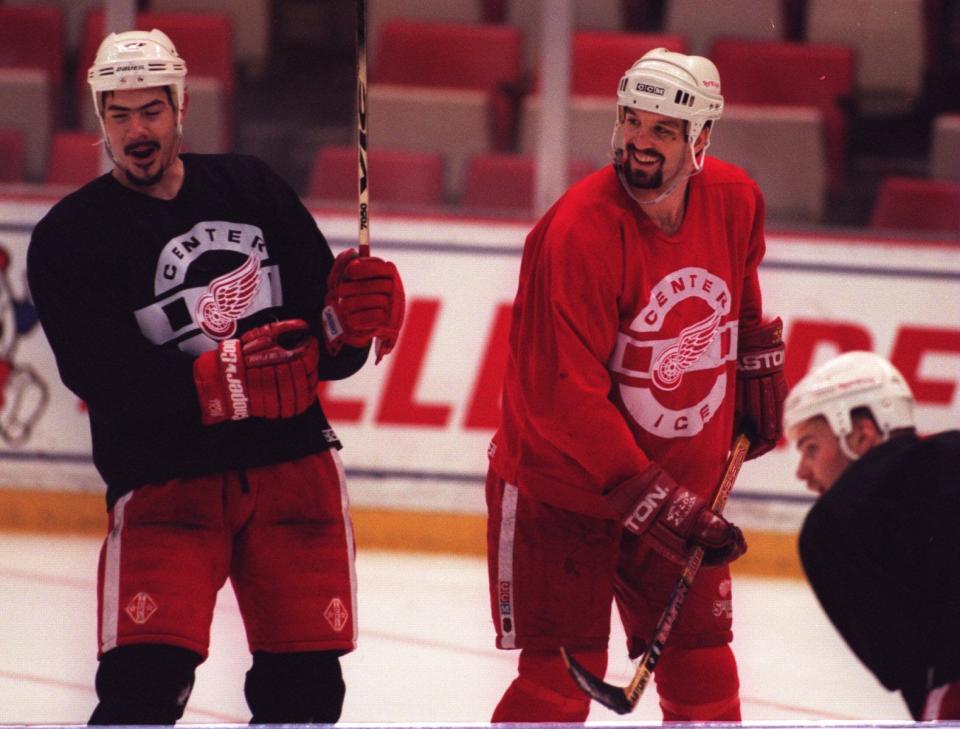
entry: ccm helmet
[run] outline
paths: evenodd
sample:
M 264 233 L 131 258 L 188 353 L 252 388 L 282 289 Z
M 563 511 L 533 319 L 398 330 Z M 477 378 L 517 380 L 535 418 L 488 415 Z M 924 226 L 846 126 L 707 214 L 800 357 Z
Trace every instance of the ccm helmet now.
M 885 440 L 894 429 L 914 427 L 914 397 L 902 374 L 887 360 L 871 352 L 863 351 L 852 351 L 840 355 L 809 373 L 793 387 L 786 400 L 784 410 L 784 428 L 788 435 L 794 426 L 812 417 L 823 416 L 834 434 L 839 438 L 840 447 L 849 458 L 856 460 L 846 443 L 846 436 L 852 431 L 851 410 L 862 407 L 869 408 Z
M 168 36 L 160 30 L 154 29 L 149 31 L 136 30 L 110 34 L 102 42 L 87 75 L 96 111 L 102 122 L 103 112 L 101 102 L 103 92 L 163 86 L 173 86 L 177 108 L 178 130 L 181 124 L 185 89 L 186 64 L 179 56 L 174 45 Z
M 618 106 L 640 109 L 682 119 L 688 122 L 688 143 L 696 140 L 707 121 L 715 121 L 721 117 L 724 105 L 718 70 L 712 61 L 704 57 L 672 52 L 662 47 L 650 51 L 638 60 L 622 77 L 618 89 Z

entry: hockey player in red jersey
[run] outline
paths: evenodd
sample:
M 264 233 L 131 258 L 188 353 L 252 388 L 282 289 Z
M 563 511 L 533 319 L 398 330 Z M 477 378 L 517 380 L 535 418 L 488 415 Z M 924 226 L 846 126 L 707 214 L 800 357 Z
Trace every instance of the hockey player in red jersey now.
M 798 545 L 805 572 L 823 608 L 854 653 L 888 690 L 900 690 L 915 721 L 960 720 L 960 541 L 956 535 L 960 516 L 960 429 L 918 438 L 914 421 L 914 397 L 901 373 L 888 361 L 872 352 L 856 351 L 842 354 L 812 371 L 792 388 L 784 408 L 785 431 L 800 453 L 797 476 L 820 496 L 803 523 Z
M 296 193 L 260 160 L 242 155 L 180 154 L 182 125 L 187 108 L 186 65 L 165 33 L 155 30 L 110 34 L 101 44 L 88 77 L 113 169 L 60 201 L 35 228 L 28 253 L 29 287 L 64 383 L 88 404 L 95 465 L 106 483 L 109 530 L 101 551 L 98 579 L 98 699 L 90 724 L 171 725 L 184 714 L 197 666 L 206 658 L 216 594 L 229 578 L 236 594 L 253 660 L 243 689 L 255 723 L 333 723 L 339 718 L 345 690 L 338 657 L 354 649 L 357 634 L 352 532 L 338 441 L 317 400 L 317 379 L 344 379 L 362 368 L 375 337 L 386 353 L 395 341 L 403 316 L 403 287 L 393 263 L 347 251 L 336 258 Z
M 737 430 L 748 429 L 754 443 L 749 457 L 757 457 L 777 443 L 785 386 L 780 322 L 763 320 L 757 269 L 764 252 L 764 202 L 759 188 L 742 170 L 704 155 L 723 108 L 719 74 L 709 59 L 656 49 L 641 57 L 619 82 L 612 147 L 614 163 L 574 185 L 541 219 L 526 238 L 513 312 L 500 427 L 492 440 L 487 485 L 490 598 L 499 648 L 520 649 L 518 674 L 494 710 L 493 721 L 581 722 L 588 717 L 589 701 L 566 672 L 559 649 L 567 647 L 593 675 L 604 675 L 613 599 L 626 628 L 631 656 L 641 655 L 692 544 L 706 547 L 707 566 L 699 573 L 654 675 L 664 720 L 739 721 L 739 676 L 730 646 L 732 617 L 730 563 L 746 550 L 741 531 L 707 508 Z

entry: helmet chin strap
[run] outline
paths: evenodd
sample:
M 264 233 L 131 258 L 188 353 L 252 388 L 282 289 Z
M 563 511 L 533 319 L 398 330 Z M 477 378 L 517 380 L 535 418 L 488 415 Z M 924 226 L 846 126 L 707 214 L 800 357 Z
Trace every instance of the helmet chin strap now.
M 619 178 L 624 189 L 635 202 L 642 206 L 653 205 L 661 202 L 671 195 L 681 183 L 702 171 L 704 163 L 706 149 L 709 145 L 709 137 L 698 157 L 695 148 L 695 139 L 689 139 L 688 145 L 694 170 L 686 174 L 682 167 L 675 173 L 663 191 L 652 200 L 641 200 L 637 198 L 625 176 L 623 169 L 622 158 L 626 156 L 626 151 L 622 143 L 621 123 L 617 120 L 611 139 L 611 155 Z

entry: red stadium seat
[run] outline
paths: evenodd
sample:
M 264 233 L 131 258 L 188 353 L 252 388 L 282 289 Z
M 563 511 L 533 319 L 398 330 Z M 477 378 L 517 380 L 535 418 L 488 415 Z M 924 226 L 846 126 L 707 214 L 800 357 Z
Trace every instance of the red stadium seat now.
M 26 142 L 24 133 L 17 129 L 2 128 L 0 132 L 0 182 L 26 182 Z
M 500 212 L 529 213 L 533 210 L 535 162 L 531 155 L 489 154 L 472 156 L 467 166 L 463 195 L 460 202 L 461 210 L 478 213 L 495 213 Z M 595 165 L 582 160 L 573 160 L 569 166 L 568 182 L 573 183 L 597 169 Z
M 849 46 L 734 39 L 717 39 L 708 55 L 716 64 L 720 73 L 725 102 L 729 104 L 764 104 L 784 106 L 812 106 L 818 108 L 823 115 L 831 188 L 843 188 L 846 166 L 847 104 L 853 100 L 856 92 L 855 51 Z
M 686 52 L 686 43 L 682 36 L 674 34 L 659 34 L 606 31 L 577 31 L 573 34 L 570 88 L 571 95 L 578 96 L 586 95 L 601 96 L 612 99 L 616 92 L 617 85 L 624 73 L 643 55 L 654 48 L 663 47 L 675 52 Z
M 61 106 L 65 59 L 65 36 L 63 12 L 60 8 L 47 6 L 22 6 L 0 5 L 0 67 L 15 68 L 35 68 L 45 70 L 50 82 L 50 99 L 51 123 L 57 127 L 61 121 Z
M 192 81 L 199 78 L 215 82 L 219 86 L 217 96 L 223 108 L 222 114 L 216 115 L 224 128 L 216 130 L 225 147 L 229 147 L 232 139 L 232 114 L 235 77 L 232 50 L 232 32 L 229 18 L 222 14 L 140 12 L 136 19 L 136 28 L 141 30 L 160 29 L 170 37 L 188 68 L 187 84 L 188 92 Z M 81 126 L 90 131 L 96 128 L 86 75 L 95 57 L 97 49 L 105 36 L 103 29 L 103 11 L 98 9 L 90 12 L 86 18 L 76 72 L 75 90 L 81 112 L 79 116 Z M 204 124 L 204 119 L 200 117 L 191 120 L 190 125 Z M 221 151 L 201 149 L 195 144 L 197 151 Z
M 893 176 L 882 180 L 871 214 L 870 227 L 874 229 L 890 229 L 950 233 L 954 235 L 960 234 L 960 182 Z
M 672 34 L 638 33 L 619 31 L 581 30 L 573 33 L 571 43 L 570 96 L 600 96 L 612 100 L 615 96 L 618 83 L 625 72 L 646 52 L 659 47 L 678 52 L 686 52 L 686 42 L 682 36 Z M 534 83 L 534 93 L 539 92 L 539 73 Z
M 440 205 L 443 201 L 443 158 L 439 152 L 376 148 L 368 152 L 370 193 L 371 203 L 397 205 Z M 318 199 L 358 201 L 358 155 L 356 147 L 327 145 L 321 148 L 315 156 L 306 197 Z
M 58 185 L 80 186 L 101 175 L 102 137 L 98 134 L 90 132 L 60 130 L 54 133 L 49 158 L 46 180 L 47 184 Z
M 522 72 L 522 39 L 519 30 L 508 25 L 447 23 L 398 20 L 383 23 L 370 76 L 371 84 L 422 87 L 478 91 L 488 95 L 491 106 L 492 144 L 497 149 L 509 149 L 512 139 L 513 111 L 513 95 L 520 84 Z

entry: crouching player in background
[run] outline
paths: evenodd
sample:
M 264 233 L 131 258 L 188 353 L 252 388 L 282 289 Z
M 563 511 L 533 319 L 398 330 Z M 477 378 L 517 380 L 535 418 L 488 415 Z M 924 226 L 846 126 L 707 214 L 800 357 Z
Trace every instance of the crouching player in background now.
M 102 546 L 98 578 L 98 698 L 90 724 L 172 724 L 183 715 L 198 665 L 206 658 L 216 593 L 229 577 L 236 593 L 253 660 L 243 689 L 255 723 L 333 723 L 339 718 L 345 690 L 338 657 L 354 648 L 357 635 L 353 538 L 338 442 L 315 396 L 318 379 L 342 379 L 361 369 L 376 337 L 379 356 L 393 347 L 403 316 L 403 287 L 393 264 L 347 251 L 335 259 L 313 219 L 292 189 L 256 158 L 234 155 L 179 154 L 186 106 L 186 66 L 165 34 L 155 31 L 112 34 L 102 42 L 88 76 L 113 169 L 59 202 L 35 228 L 28 255 L 29 286 L 64 383 L 88 404 L 95 464 L 106 483 L 109 532 Z
M 785 431 L 801 455 L 796 475 L 820 496 L 802 526 L 798 545 L 803 566 L 822 607 L 855 654 L 888 690 L 900 690 L 914 720 L 960 719 L 960 457 L 960 431 L 953 430 L 922 438 L 915 431 L 912 394 L 901 373 L 884 358 L 869 352 L 847 352 L 811 372 L 791 390 L 785 406 Z

